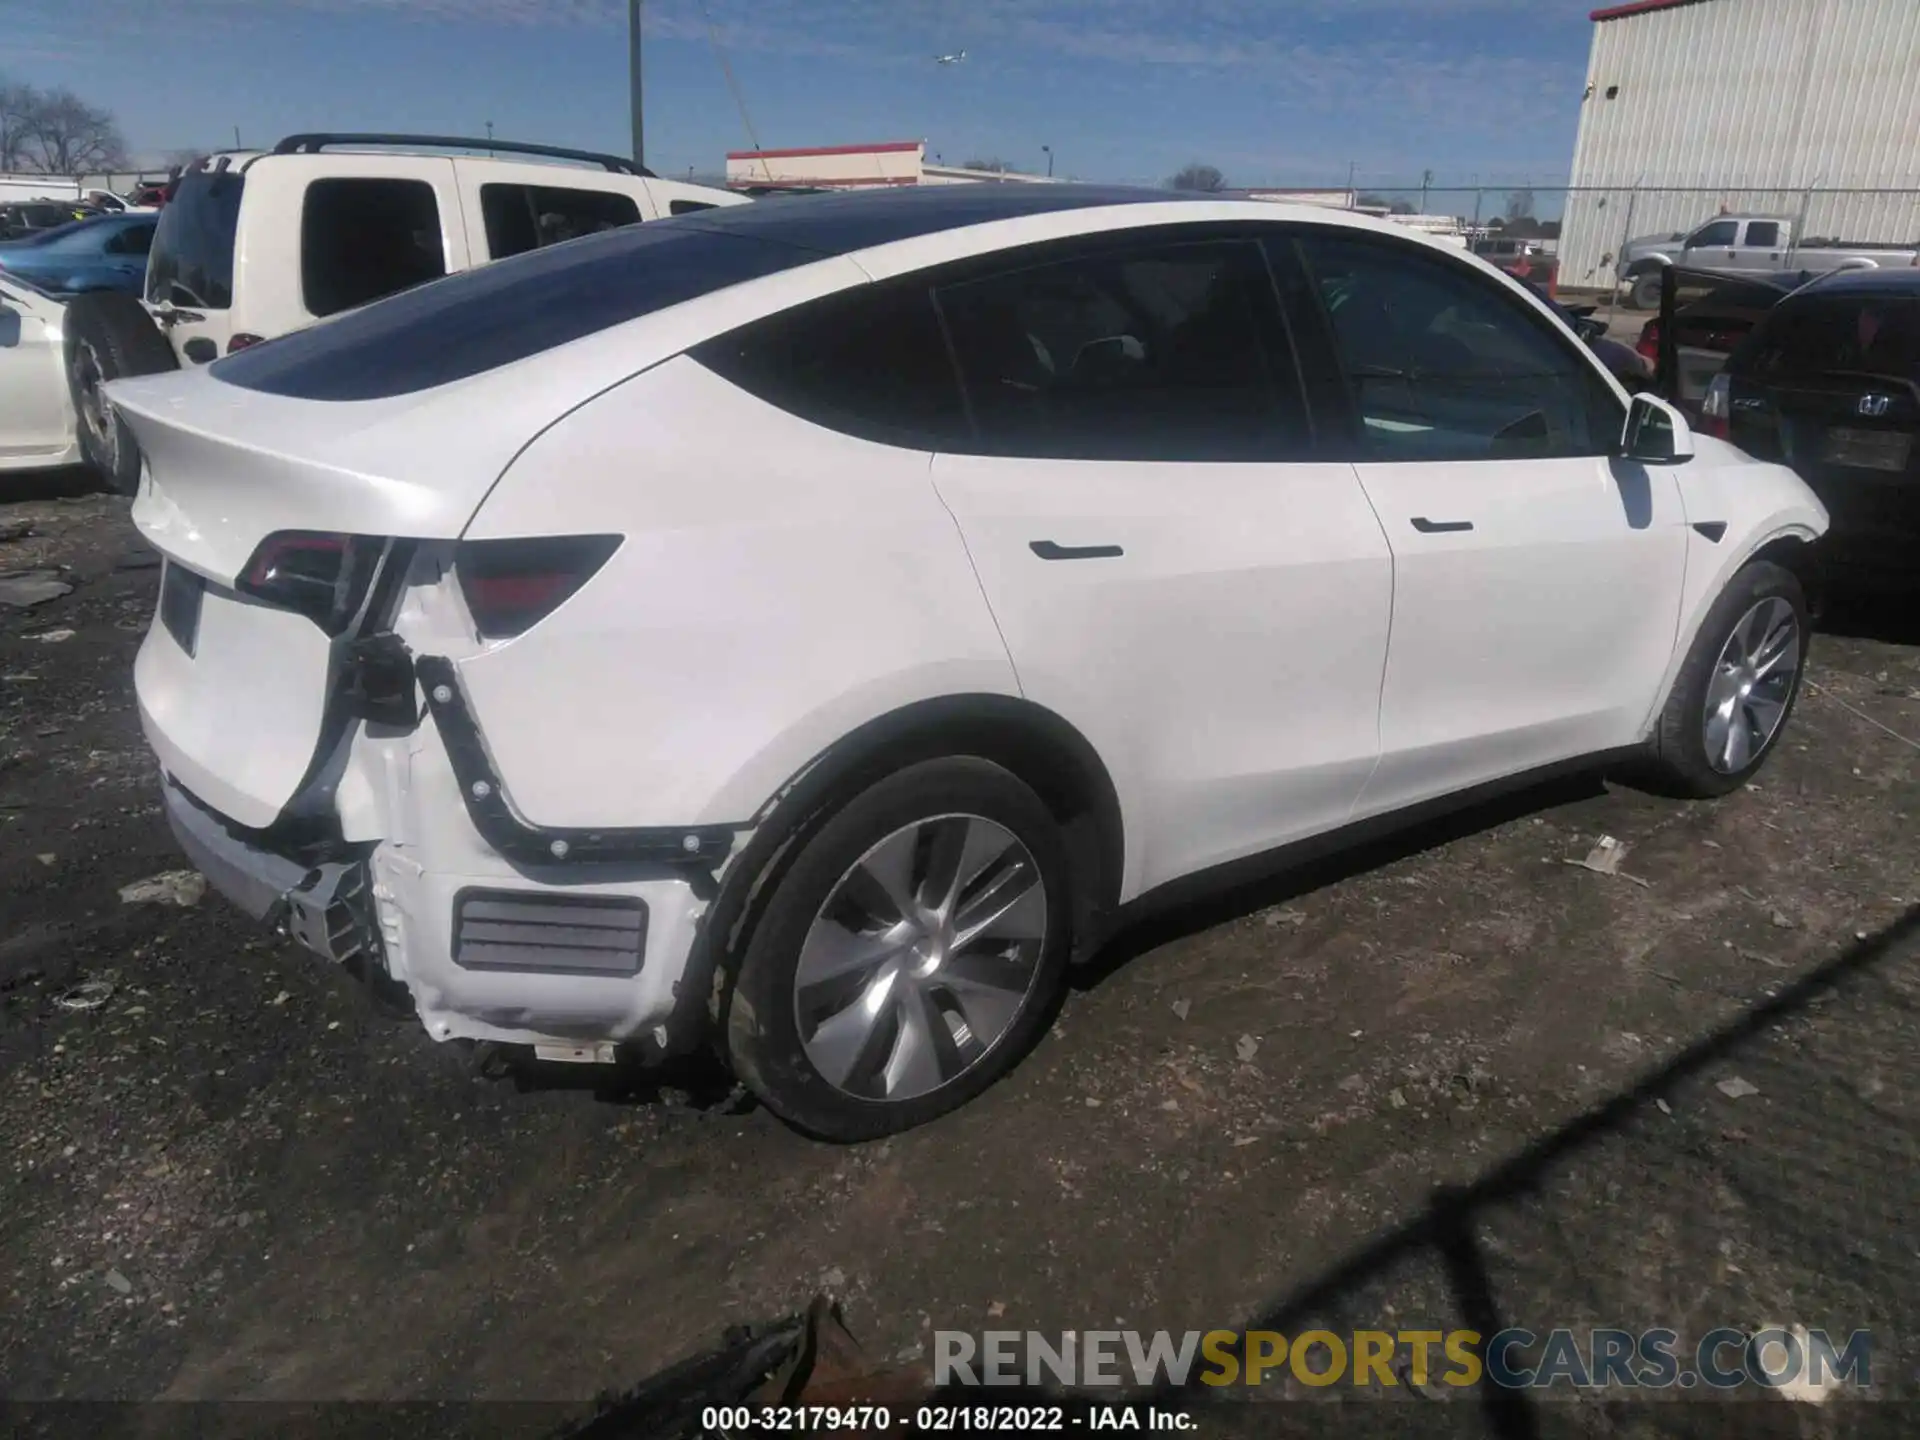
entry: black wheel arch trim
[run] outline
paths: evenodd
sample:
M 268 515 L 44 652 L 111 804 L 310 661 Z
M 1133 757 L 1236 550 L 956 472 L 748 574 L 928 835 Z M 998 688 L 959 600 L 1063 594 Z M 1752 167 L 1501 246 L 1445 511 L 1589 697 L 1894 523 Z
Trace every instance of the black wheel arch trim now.
M 732 994 L 732 973 L 765 902 L 810 827 L 844 797 L 907 765 L 947 755 L 973 755 L 1007 767 L 1037 789 L 1044 803 L 1060 814 L 1064 792 L 1078 795 L 1083 811 L 1063 824 L 1070 863 L 1075 867 L 1074 959 L 1089 959 L 1110 932 L 1124 875 L 1125 835 L 1117 789 L 1093 745 L 1068 721 L 1045 707 L 1021 697 L 979 693 L 935 698 L 906 705 L 861 724 L 802 766 L 753 818 L 750 839 L 724 871 L 717 896 L 700 921 L 667 1027 L 671 1049 L 683 1050 L 724 1032 Z M 1050 758 L 1070 766 L 1073 774 L 1054 774 L 1052 786 L 1035 769 Z M 1007 748 L 1024 740 L 1032 747 L 1020 764 Z
M 536 824 L 514 805 L 488 749 L 451 659 L 423 654 L 415 659 L 415 670 L 426 697 L 426 705 L 443 742 L 469 818 L 482 838 L 505 858 L 525 864 L 649 863 L 693 868 L 704 882 L 729 854 L 742 825 L 727 824 L 666 827 L 556 827 Z

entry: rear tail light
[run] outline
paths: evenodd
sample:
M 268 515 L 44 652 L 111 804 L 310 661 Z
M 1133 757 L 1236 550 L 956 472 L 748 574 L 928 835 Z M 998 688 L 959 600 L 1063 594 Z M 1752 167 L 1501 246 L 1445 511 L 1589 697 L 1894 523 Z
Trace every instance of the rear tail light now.
M 462 542 L 456 549 L 454 570 L 480 638 L 499 639 L 521 635 L 552 613 L 591 579 L 621 545 L 621 537 L 612 534 Z
M 1648 321 L 1643 327 L 1635 346 L 1636 352 L 1649 361 L 1656 364 L 1659 360 L 1660 340 L 1661 334 L 1660 323 L 1657 319 Z
M 234 584 L 239 593 L 273 606 L 306 615 L 330 635 L 341 635 L 352 625 L 366 601 L 380 558 L 392 542 L 379 538 L 320 532 L 291 531 L 274 533 L 262 541 Z
M 231 354 L 261 343 L 264 337 L 246 332 L 238 332 L 230 337 L 227 347 L 227 353 Z
M 1730 438 L 1730 377 L 1723 372 L 1713 376 L 1702 402 L 1701 411 L 1702 430 L 1713 438 L 1726 439 Z

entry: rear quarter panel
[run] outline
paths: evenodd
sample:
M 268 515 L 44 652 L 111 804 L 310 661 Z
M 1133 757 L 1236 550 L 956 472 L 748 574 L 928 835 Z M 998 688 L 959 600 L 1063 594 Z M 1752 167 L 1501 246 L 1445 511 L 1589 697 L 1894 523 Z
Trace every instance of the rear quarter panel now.
M 929 453 L 876 445 L 822 429 L 757 400 L 683 355 L 611 389 L 545 432 L 516 460 L 474 518 L 466 538 L 489 539 L 572 533 L 622 533 L 626 543 L 585 588 L 528 633 L 456 662 L 508 791 L 527 819 L 542 825 L 664 825 L 747 821 L 814 757 L 861 724 L 919 700 L 960 693 L 1019 694 L 1013 672 L 954 523 L 931 485 Z

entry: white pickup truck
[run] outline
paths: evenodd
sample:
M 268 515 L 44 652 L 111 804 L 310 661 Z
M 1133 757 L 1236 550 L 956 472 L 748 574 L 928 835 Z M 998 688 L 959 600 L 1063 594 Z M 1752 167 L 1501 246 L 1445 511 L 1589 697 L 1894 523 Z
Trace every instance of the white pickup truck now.
M 1920 265 L 1920 248 L 1913 246 L 1861 244 L 1819 237 L 1796 238 L 1794 218 L 1776 215 L 1719 215 L 1689 232 L 1636 238 L 1624 244 L 1617 267 L 1618 278 L 1631 308 L 1654 309 L 1660 304 L 1661 272 L 1670 265 L 1697 272 L 1723 273 L 1733 277 L 1805 270 L 1810 276 L 1843 269 L 1904 268 Z
M 85 461 L 124 494 L 138 488 L 139 451 L 102 395 L 106 381 L 201 364 L 442 276 L 591 233 L 750 200 L 730 192 L 662 178 L 622 157 L 519 142 L 392 134 L 302 134 L 284 139 L 269 152 L 231 152 L 205 157 L 184 171 L 152 237 L 143 296 L 105 291 L 76 297 L 63 308 L 23 286 L 0 295 L 0 470 Z

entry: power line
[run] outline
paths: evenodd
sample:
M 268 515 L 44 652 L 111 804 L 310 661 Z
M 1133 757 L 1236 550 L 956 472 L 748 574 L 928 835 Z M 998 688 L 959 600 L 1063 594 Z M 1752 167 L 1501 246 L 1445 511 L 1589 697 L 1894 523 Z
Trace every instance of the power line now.
M 743 94 L 728 59 L 706 0 L 699 0 L 700 9 L 704 19 L 710 43 L 735 102 L 752 149 L 757 152 L 762 148 L 749 116 Z M 771 169 L 762 159 L 762 167 L 769 182 L 773 180 Z

